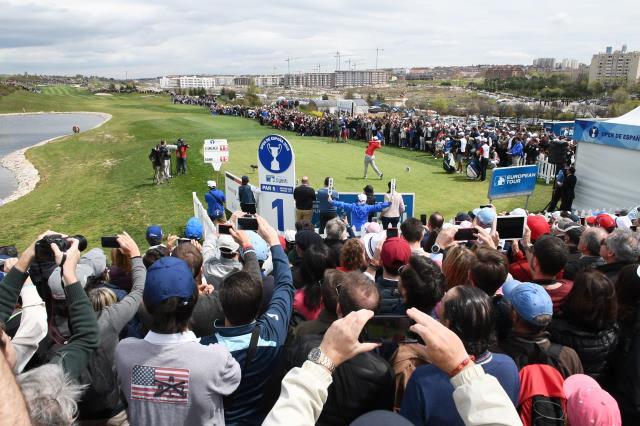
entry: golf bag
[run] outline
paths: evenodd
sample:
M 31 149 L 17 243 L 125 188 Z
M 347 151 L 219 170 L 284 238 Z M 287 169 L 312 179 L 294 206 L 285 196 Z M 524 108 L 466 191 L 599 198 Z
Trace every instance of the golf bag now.
M 475 158 L 471 160 L 467 166 L 466 170 L 467 178 L 475 180 L 476 179 L 480 176 L 481 172 L 480 164 L 476 158 Z
M 454 173 L 456 169 L 456 165 L 454 156 L 450 151 L 443 159 L 443 169 L 448 173 Z

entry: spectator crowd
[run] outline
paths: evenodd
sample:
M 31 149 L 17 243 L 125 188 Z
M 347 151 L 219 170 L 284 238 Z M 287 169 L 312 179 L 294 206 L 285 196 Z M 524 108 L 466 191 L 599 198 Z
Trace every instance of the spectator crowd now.
M 491 206 L 462 210 L 452 219 L 433 211 L 424 221 L 403 216 L 403 207 L 390 187 L 383 203 L 371 202 L 367 193 L 348 206 L 353 224 L 335 214 L 344 205 L 327 178 L 319 193 L 304 187 L 297 191 L 297 227 L 281 235 L 262 216 L 236 212 L 227 218 L 215 182 L 209 182 L 209 196 L 218 204 L 216 232 L 204 238 L 200 219 L 190 217 L 181 236 L 165 235 L 161 225 L 149 225 L 145 241 L 135 241 L 124 231 L 102 248 L 89 248 L 83 236 L 67 236 L 62 230 L 44 232 L 19 253 L 11 245 L 0 248 L 3 278 L 0 284 L 1 358 L 0 411 L 6 424 L 169 425 L 181 424 L 278 425 L 300 424 L 529 425 L 538 424 L 605 425 L 638 424 L 640 412 L 640 235 L 636 231 L 637 210 L 580 218 L 567 211 L 536 215 L 521 209 L 501 213 Z M 496 216 L 524 216 L 523 237 L 506 241 L 495 231 Z M 310 223 L 309 207 L 312 196 L 322 206 L 320 225 Z M 459 238 L 460 229 L 471 229 L 473 237 Z M 257 230 L 241 229 L 254 220 Z

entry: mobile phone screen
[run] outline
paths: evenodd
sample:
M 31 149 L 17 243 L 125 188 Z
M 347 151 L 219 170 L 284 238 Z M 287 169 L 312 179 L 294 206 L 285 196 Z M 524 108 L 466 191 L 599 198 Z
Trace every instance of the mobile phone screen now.
M 517 240 L 523 238 L 524 230 L 524 226 L 526 217 L 522 216 L 499 216 L 496 220 L 496 230 L 501 240 Z
M 101 237 L 101 243 L 102 247 L 107 248 L 119 248 L 120 246 L 118 242 L 117 241 L 117 236 L 105 236 Z
M 416 336 L 411 333 L 410 326 L 414 323 L 409 317 L 401 315 L 376 315 L 367 322 L 363 330 L 362 337 L 364 341 L 382 343 L 406 343 L 417 342 Z
M 468 241 L 477 240 L 477 233 L 478 231 L 474 228 L 463 228 L 458 230 L 454 236 L 454 240 L 459 241 Z
M 218 227 L 218 231 L 220 235 L 224 234 L 228 235 L 230 234 L 230 230 L 232 227 L 232 225 L 230 224 L 219 224 Z
M 425 214 L 421 214 L 420 216 L 420 220 L 423 226 L 427 226 L 427 215 Z
M 257 231 L 258 229 L 258 223 L 256 218 L 254 217 L 239 217 L 237 223 L 238 221 L 238 229 L 242 230 L 246 230 Z

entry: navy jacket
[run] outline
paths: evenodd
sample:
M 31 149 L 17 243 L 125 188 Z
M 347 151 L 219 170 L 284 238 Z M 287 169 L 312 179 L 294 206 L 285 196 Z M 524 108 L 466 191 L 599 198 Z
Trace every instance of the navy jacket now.
M 252 191 L 250 185 L 246 184 L 248 185 L 241 185 L 238 190 L 238 196 L 240 203 L 247 204 L 256 204 L 255 199 Z
M 225 345 L 240 365 L 242 372 L 242 378 L 239 386 L 236 391 L 224 399 L 225 421 L 226 425 L 243 424 L 261 424 L 267 413 L 261 410 L 264 388 L 276 367 L 280 364 L 292 311 L 292 303 L 294 291 L 292 276 L 287 257 L 281 245 L 271 247 L 275 284 L 272 297 L 265 313 L 252 323 L 234 327 L 226 327 L 216 322 L 214 334 L 201 339 L 201 343 L 205 345 L 217 343 Z M 252 332 L 256 325 L 260 327 L 260 332 L 256 351 L 247 372 L 245 370 L 246 356 L 250 343 Z

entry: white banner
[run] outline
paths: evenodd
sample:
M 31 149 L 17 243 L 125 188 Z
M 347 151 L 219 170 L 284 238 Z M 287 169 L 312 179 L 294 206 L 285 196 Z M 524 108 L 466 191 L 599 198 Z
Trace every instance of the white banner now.
M 204 162 L 207 163 L 212 164 L 215 171 L 219 171 L 222 164 L 229 161 L 229 146 L 226 139 L 208 139 L 204 141 L 203 148 Z
M 258 213 L 281 232 L 295 228 L 295 204 L 293 193 L 296 182 L 295 175 L 295 157 L 292 147 L 286 139 L 279 135 L 269 135 L 262 140 L 258 148 L 258 163 L 260 198 L 260 206 Z

